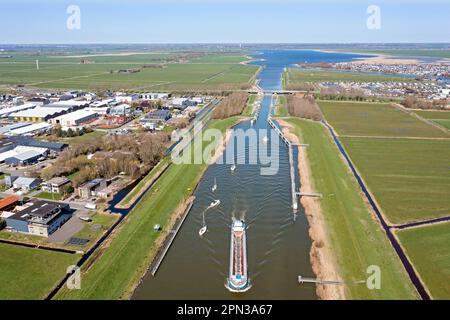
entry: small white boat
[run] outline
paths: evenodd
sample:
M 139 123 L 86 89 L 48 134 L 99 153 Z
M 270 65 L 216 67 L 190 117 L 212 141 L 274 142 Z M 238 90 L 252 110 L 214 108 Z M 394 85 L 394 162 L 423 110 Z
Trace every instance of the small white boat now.
M 211 190 L 213 191 L 211 192 L 215 192 L 217 189 L 217 183 L 215 178 L 214 180 L 214 184 Z
M 267 143 L 269 139 L 268 138 L 266 135 L 262 140 L 264 143 Z
M 203 236 L 204 234 L 207 230 L 207 226 L 206 225 L 202 227 L 199 231 L 199 236 Z
M 210 204 L 210 208 L 212 208 L 217 206 L 222 202 L 219 200 L 215 200 Z
M 230 169 L 233 173 L 236 169 L 236 165 L 233 164 Z

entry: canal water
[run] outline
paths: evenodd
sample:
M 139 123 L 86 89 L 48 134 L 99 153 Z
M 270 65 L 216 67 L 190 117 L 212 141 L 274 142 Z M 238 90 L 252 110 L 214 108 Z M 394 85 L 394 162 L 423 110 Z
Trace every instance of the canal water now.
M 209 167 L 198 187 L 194 204 L 170 249 L 154 277 L 148 272 L 134 294 L 133 299 L 316 299 L 315 285 L 298 285 L 297 280 L 298 275 L 313 277 L 309 255 L 311 244 L 308 234 L 308 225 L 302 207 L 294 215 L 292 207 L 291 188 L 288 148 L 277 137 L 273 137 L 278 141 L 273 141 L 278 146 L 279 168 L 275 175 L 261 175 L 261 164 L 238 164 L 235 173 L 231 172 L 229 164 L 214 164 Z M 260 74 L 260 86 L 268 91 L 281 89 L 281 76 L 284 68 L 300 62 L 328 62 L 347 61 L 362 56 L 308 51 L 281 51 L 267 50 L 254 57 L 266 60 L 254 63 L 265 67 Z M 248 266 L 251 289 L 244 293 L 231 293 L 224 287 L 228 276 L 230 248 L 230 225 L 233 217 L 242 218 L 248 224 L 247 237 Z M 267 145 L 271 145 L 272 136 L 267 120 L 271 102 L 271 96 L 265 96 L 258 121 L 252 128 L 250 122 L 241 122 L 234 128 L 246 130 L 251 128 L 258 129 L 260 146 L 265 135 L 269 138 Z M 205 219 L 208 230 L 203 237 L 199 237 L 198 232 Z M 249 156 L 250 149 L 247 144 L 244 152 L 238 152 L 235 159 Z M 210 203 L 216 199 L 220 199 L 221 203 L 218 207 L 206 210 Z M 216 178 L 218 188 L 215 193 L 210 190 Z M 231 144 L 226 148 L 236 147 Z

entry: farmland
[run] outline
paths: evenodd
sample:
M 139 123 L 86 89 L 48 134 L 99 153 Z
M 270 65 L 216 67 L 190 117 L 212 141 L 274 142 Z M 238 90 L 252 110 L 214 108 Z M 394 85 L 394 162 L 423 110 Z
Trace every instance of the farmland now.
M 448 129 L 450 129 L 450 112 L 446 111 L 414 111 L 415 113 L 421 117 L 432 121 Z
M 346 283 L 351 283 L 365 277 L 365 271 L 368 265 L 376 264 L 381 267 L 384 276 L 382 290 L 368 290 L 365 285 L 349 285 L 344 288 L 348 299 L 409 299 L 417 298 L 399 260 L 378 223 L 374 220 L 368 206 L 360 195 L 359 186 L 342 160 L 337 149 L 327 131 L 321 124 L 297 118 L 290 118 L 289 122 L 295 127 L 294 133 L 301 138 L 301 142 L 309 144 L 307 152 L 315 188 L 321 192 L 323 196 L 320 200 L 322 216 L 314 219 L 323 220 L 326 227 L 327 239 L 325 246 L 329 248 L 335 257 L 340 275 Z
M 28 248 L 7 244 L 0 244 L 0 250 L 1 254 L 0 261 L 0 299 L 14 300 L 19 299 L 42 299 L 46 297 L 53 288 L 65 275 L 68 267 L 74 264 L 80 255 L 69 254 L 49 251 L 40 249 Z
M 450 138 L 450 135 L 402 111 L 387 104 L 364 103 L 344 102 L 329 102 L 321 101 L 319 104 L 327 120 L 336 130 L 340 136 L 362 136 L 385 137 L 395 137 Z
M 448 245 L 450 242 L 450 222 L 439 224 L 408 229 L 397 232 L 397 236 L 422 278 L 428 288 L 431 295 L 434 299 L 450 299 L 450 249 Z
M 449 168 L 450 150 L 450 140 L 423 140 L 401 139 L 383 139 L 349 138 L 345 137 L 341 139 L 361 174 L 376 198 L 388 219 L 391 223 L 398 224 L 450 215 L 450 172 Z
M 254 75 L 259 68 L 255 66 L 238 64 L 246 60 L 245 56 L 223 56 L 209 55 L 189 61 L 177 63 L 164 63 L 168 59 L 175 57 L 169 54 L 134 54 L 136 55 L 96 56 L 40 56 L 20 55 L 0 64 L 0 85 L 19 85 L 30 87 L 53 89 L 120 90 L 203 90 L 236 89 L 252 84 Z M 128 70 L 140 68 L 140 72 L 132 73 L 118 73 L 117 70 Z M 94 63 L 80 64 L 81 59 L 96 61 Z M 36 70 L 35 59 L 39 59 L 39 70 Z
M 316 70 L 295 69 L 291 68 L 285 74 L 285 86 L 295 86 L 307 83 L 330 82 L 342 81 L 363 82 L 405 82 L 414 81 L 414 79 L 406 77 L 386 75 L 370 74 L 343 72 L 339 72 Z
M 184 164 L 180 165 L 172 165 L 147 193 L 139 203 L 127 217 L 123 224 L 108 245 L 107 249 L 100 249 L 101 255 L 96 257 L 91 257 L 91 261 L 86 262 L 88 266 L 95 259 L 95 263 L 88 270 L 82 268 L 83 285 L 81 290 L 69 291 L 64 288 L 57 294 L 56 299 L 109 299 L 128 298 L 132 293 L 133 287 L 146 270 L 158 247 L 157 241 L 159 237 L 158 232 L 152 232 L 154 224 L 160 224 L 165 232 L 169 232 L 168 225 L 172 215 L 188 197 L 206 169 L 208 164 Z M 230 118 L 225 120 L 211 121 L 208 127 L 223 131 L 237 122 L 237 118 Z

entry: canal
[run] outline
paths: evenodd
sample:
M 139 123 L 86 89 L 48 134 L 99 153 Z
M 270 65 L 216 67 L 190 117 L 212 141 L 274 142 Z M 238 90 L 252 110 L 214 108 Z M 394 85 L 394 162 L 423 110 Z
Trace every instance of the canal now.
M 273 141 L 278 145 L 279 169 L 275 175 L 261 175 L 261 164 L 238 164 L 235 172 L 231 172 L 229 164 L 214 164 L 209 167 L 197 189 L 195 202 L 176 238 L 155 276 L 148 272 L 134 294 L 133 299 L 316 299 L 315 285 L 298 285 L 297 276 L 313 277 L 310 261 L 310 252 L 311 242 L 308 235 L 308 224 L 301 206 L 294 216 L 292 207 L 290 171 L 287 147 L 280 141 Z M 268 91 L 281 89 L 281 78 L 283 69 L 295 63 L 312 62 L 328 62 L 347 61 L 361 56 L 310 51 L 298 51 L 266 50 L 254 57 L 265 59 L 254 63 L 265 67 L 259 75 L 261 88 Z M 247 237 L 248 266 L 251 289 L 244 293 L 231 293 L 225 287 L 229 264 L 230 226 L 233 217 L 242 218 L 248 224 Z M 265 96 L 258 121 L 252 128 L 249 121 L 238 124 L 235 129 L 258 129 L 261 148 L 263 143 L 262 138 L 267 135 L 269 139 L 267 145 L 271 145 L 271 129 L 267 122 L 271 101 L 271 96 Z M 197 234 L 202 226 L 204 216 L 208 230 L 202 238 Z M 218 207 L 207 210 L 208 205 L 216 199 L 222 200 Z M 236 154 L 237 158 L 248 157 L 249 149 L 247 144 L 245 150 Z M 218 188 L 214 193 L 211 189 L 216 179 Z

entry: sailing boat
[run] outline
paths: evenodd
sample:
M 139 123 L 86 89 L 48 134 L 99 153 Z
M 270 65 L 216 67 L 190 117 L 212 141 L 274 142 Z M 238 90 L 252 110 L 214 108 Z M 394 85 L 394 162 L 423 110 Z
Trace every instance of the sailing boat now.
M 214 185 L 213 185 L 211 190 L 213 191 L 211 192 L 215 192 L 217 189 L 217 185 L 216 178 L 214 178 Z
M 203 227 L 199 230 L 198 234 L 199 232 L 199 236 L 203 236 L 206 231 L 207 231 L 207 227 L 205 221 L 205 215 L 203 211 Z

